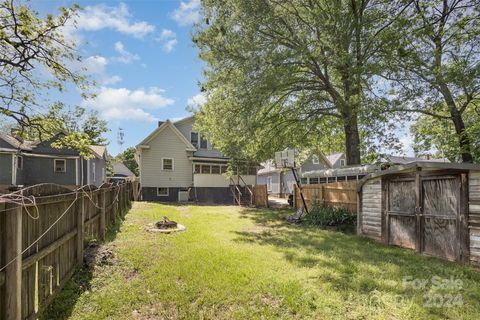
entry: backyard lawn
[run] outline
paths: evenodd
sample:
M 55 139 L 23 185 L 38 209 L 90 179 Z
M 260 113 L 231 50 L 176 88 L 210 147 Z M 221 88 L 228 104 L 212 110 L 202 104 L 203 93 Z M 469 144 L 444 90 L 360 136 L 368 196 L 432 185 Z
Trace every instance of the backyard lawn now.
M 300 225 L 286 224 L 283 218 L 289 211 L 258 209 L 246 209 L 230 206 L 172 206 L 150 203 L 134 203 L 124 222 L 109 233 L 109 240 L 102 249 L 103 255 L 96 267 L 80 269 L 44 314 L 44 319 L 193 319 L 301 318 L 330 319 L 478 319 L 480 311 L 480 271 L 432 258 L 421 256 L 409 250 L 385 246 L 356 236 Z M 171 235 L 154 234 L 144 231 L 147 224 L 161 219 L 165 215 L 187 227 L 187 231 Z

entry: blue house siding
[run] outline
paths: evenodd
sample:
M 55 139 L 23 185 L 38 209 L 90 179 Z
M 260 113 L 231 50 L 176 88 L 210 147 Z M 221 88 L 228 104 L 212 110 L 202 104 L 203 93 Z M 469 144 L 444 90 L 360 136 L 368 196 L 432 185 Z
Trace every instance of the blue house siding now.
M 24 168 L 23 170 L 24 178 L 28 185 L 38 184 L 47 182 L 65 185 L 76 185 L 76 179 L 77 175 L 76 168 L 76 159 L 66 159 L 66 172 L 54 172 L 54 158 L 28 157 L 24 157 Z M 58 159 L 62 159 L 59 155 Z
M 11 185 L 12 183 L 12 154 L 6 153 L 0 153 L 0 185 Z

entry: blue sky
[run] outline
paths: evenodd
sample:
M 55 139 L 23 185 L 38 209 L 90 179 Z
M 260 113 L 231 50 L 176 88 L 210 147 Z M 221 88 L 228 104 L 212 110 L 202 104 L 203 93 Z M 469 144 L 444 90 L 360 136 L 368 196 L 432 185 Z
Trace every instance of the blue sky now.
M 63 1 L 43 0 L 30 2 L 40 14 L 56 13 L 59 6 L 68 6 L 76 2 L 83 8 L 77 20 L 77 28 L 68 28 L 64 31 L 66 36 L 78 42 L 79 52 L 83 58 L 82 66 L 87 68 L 88 72 L 97 82 L 97 99 L 84 101 L 75 89 L 71 89 L 67 94 L 57 97 L 71 105 L 81 105 L 98 111 L 101 117 L 108 121 L 110 130 L 107 136 L 110 142 L 108 148 L 110 154 L 116 155 L 120 149 L 116 138 L 119 127 L 123 128 L 125 135 L 125 143 L 123 148 L 136 145 L 154 129 L 158 120 L 170 119 L 175 120 L 189 115 L 185 108 L 190 104 L 201 104 L 204 99 L 200 93 L 198 84 L 202 77 L 202 63 L 191 40 L 192 24 L 200 18 L 200 0 L 122 1 Z

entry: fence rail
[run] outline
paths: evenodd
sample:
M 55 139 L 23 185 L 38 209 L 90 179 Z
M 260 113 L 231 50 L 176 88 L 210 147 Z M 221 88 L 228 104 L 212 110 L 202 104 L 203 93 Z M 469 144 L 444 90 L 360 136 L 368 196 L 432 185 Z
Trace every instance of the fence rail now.
M 134 190 L 131 182 L 117 185 L 105 184 L 98 188 L 94 186 L 85 186 L 74 191 L 58 185 L 44 184 L 34 186 L 0 197 L 0 320 L 36 318 L 40 312 L 46 308 L 53 298 L 71 277 L 77 265 L 83 263 L 84 249 L 88 239 L 104 240 L 106 228 L 126 213 L 133 197 Z
M 351 181 L 349 182 L 342 182 L 323 184 L 308 185 L 302 186 L 302 189 L 306 204 L 309 210 L 315 202 L 328 207 L 341 207 L 346 209 L 353 213 L 357 212 L 357 181 Z M 297 186 L 295 186 L 294 195 L 296 209 L 303 206 L 299 191 Z

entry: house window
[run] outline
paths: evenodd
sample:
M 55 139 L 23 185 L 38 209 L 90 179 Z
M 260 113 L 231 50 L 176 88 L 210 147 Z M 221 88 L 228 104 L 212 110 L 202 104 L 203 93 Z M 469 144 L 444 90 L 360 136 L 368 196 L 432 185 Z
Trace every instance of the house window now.
M 267 189 L 268 191 L 272 191 L 272 177 L 267 177 Z
M 95 183 L 96 180 L 96 165 L 93 161 L 92 166 L 92 178 Z
M 300 181 L 300 183 L 304 185 L 307 184 L 308 184 L 308 178 L 301 178 Z
M 341 159 L 340 162 L 340 166 L 345 166 L 346 164 L 346 163 L 345 159 Z
M 66 172 L 66 160 L 64 159 L 54 159 L 54 172 L 60 173 L 65 172 Z
M 194 173 L 200 173 L 201 171 L 201 165 L 197 164 L 196 164 L 194 168 Z
M 21 156 L 17 156 L 17 169 L 22 170 L 23 168 L 23 157 Z
M 190 137 L 190 141 L 192 145 L 196 148 L 198 148 L 199 134 L 196 132 L 191 132 Z
M 209 174 L 212 172 L 210 171 L 211 169 L 209 165 L 202 165 L 201 168 L 201 173 L 204 174 Z
M 257 168 L 253 166 L 251 166 L 250 168 L 249 166 L 249 170 L 248 174 L 251 175 L 256 175 L 257 171 Z
M 222 166 L 221 167 L 221 174 L 223 174 L 227 172 L 228 168 L 228 166 L 224 166 L 226 165 Z
M 162 158 L 162 170 L 169 171 L 173 171 L 174 169 L 174 160 L 171 158 Z
M 312 158 L 312 163 L 315 164 L 319 164 L 319 157 L 317 155 L 313 155 Z
M 158 187 L 160 188 L 157 188 L 157 196 L 169 196 L 169 188 L 162 187 Z
M 106 172 L 105 168 L 102 168 L 102 182 L 105 181 Z
M 212 165 L 211 168 L 211 173 L 214 174 L 220 174 L 220 166 L 216 165 Z
M 319 178 L 310 178 L 309 180 L 309 184 L 319 184 Z
M 208 145 L 208 143 L 206 139 L 205 140 L 203 136 L 200 136 L 200 148 L 203 149 L 207 149 Z

